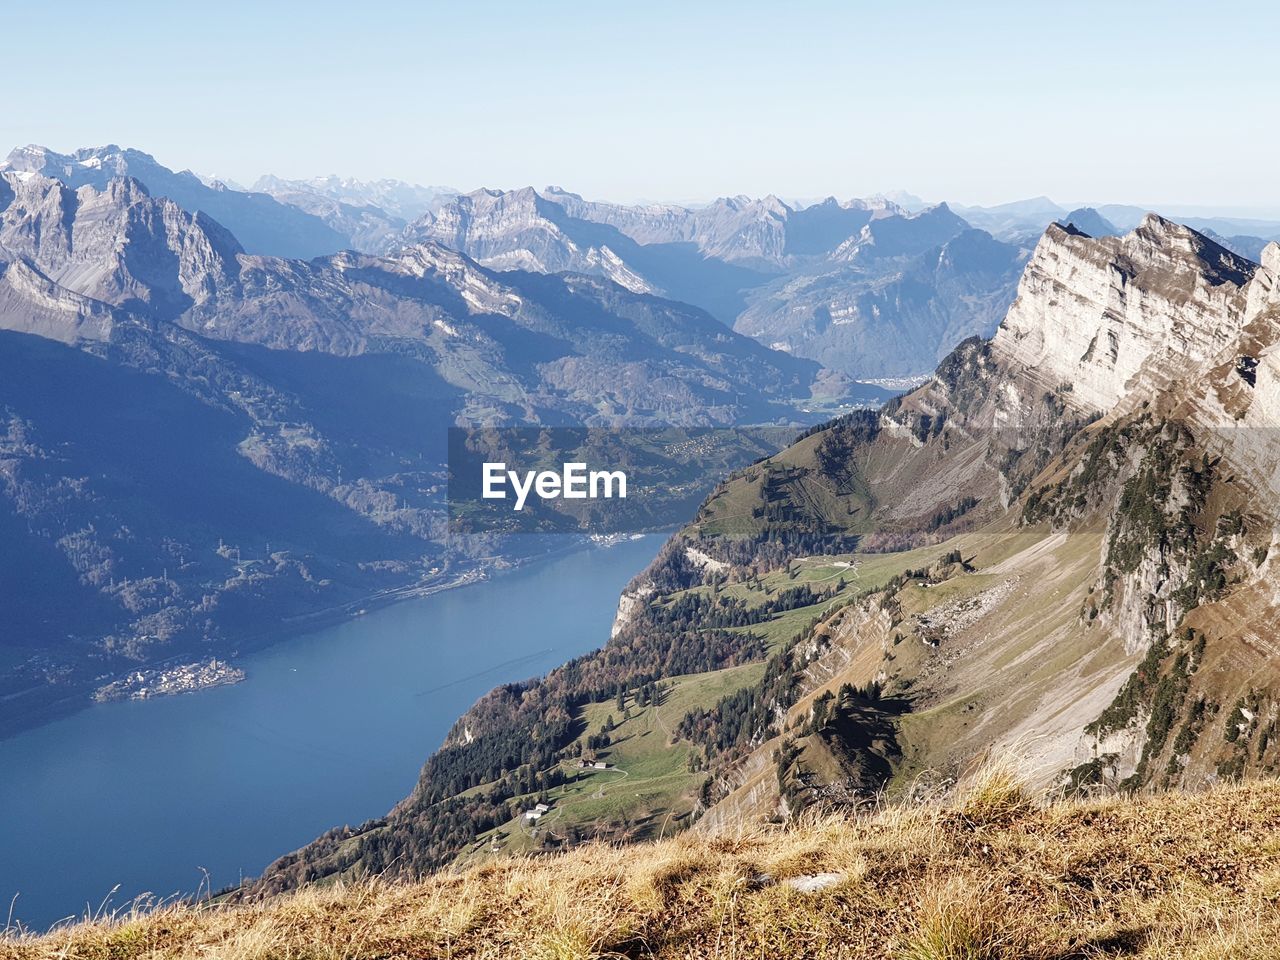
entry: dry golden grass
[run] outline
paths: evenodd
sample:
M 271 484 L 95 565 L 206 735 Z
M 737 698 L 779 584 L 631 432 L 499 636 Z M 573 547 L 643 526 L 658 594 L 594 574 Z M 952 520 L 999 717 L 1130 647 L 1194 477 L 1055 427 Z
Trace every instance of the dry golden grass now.
M 314 888 L 264 903 L 234 907 L 177 905 L 63 928 L 43 936 L 13 934 L 0 942 L 0 959 L 43 958 L 216 958 L 222 960 L 356 960 L 360 958 L 726 958 L 901 958 L 907 960 L 1280 957 L 1280 783 L 1259 782 L 1200 793 L 1036 805 L 1008 772 L 998 767 L 982 773 L 948 805 L 887 808 L 858 818 L 820 817 L 787 829 L 753 829 L 711 837 L 689 834 L 657 843 L 627 847 L 585 846 L 563 855 L 508 861 L 410 884 L 375 882 Z M 818 892 L 797 891 L 788 880 L 820 874 L 839 874 Z

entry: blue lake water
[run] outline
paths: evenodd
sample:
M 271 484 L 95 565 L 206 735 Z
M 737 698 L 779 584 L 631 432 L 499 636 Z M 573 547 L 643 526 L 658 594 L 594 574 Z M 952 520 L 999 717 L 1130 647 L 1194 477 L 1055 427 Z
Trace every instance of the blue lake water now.
M 97 705 L 61 721 L 0 742 L 0 919 L 14 896 L 13 916 L 36 928 L 96 908 L 107 896 L 116 907 L 143 891 L 163 895 L 231 884 L 337 824 L 356 824 L 384 813 L 411 790 L 422 763 L 469 705 L 496 684 L 535 675 L 606 642 L 619 592 L 656 554 L 664 538 L 651 536 L 606 548 L 590 547 L 475 585 L 377 610 L 357 619 L 282 642 L 241 662 L 249 678 L 240 684 L 169 698 Z

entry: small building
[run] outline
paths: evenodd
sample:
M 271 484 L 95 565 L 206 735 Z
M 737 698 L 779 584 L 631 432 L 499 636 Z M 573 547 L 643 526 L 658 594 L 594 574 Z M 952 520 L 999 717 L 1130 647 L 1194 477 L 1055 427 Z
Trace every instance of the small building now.
M 527 821 L 534 822 L 538 821 L 543 816 L 543 812 L 536 809 L 532 809 L 525 812 L 524 816 Z
M 596 761 L 591 764 L 594 769 L 601 769 L 601 770 L 609 768 L 609 764 L 603 761 Z
M 537 803 L 534 808 L 534 812 L 544 814 L 550 811 L 550 806 L 546 804 L 542 803 Z

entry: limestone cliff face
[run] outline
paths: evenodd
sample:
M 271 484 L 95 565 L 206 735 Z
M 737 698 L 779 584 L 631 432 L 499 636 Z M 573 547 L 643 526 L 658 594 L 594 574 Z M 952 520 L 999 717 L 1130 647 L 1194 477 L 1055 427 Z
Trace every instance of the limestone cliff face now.
M 1226 455 L 1255 493 L 1280 503 L 1280 378 L 1280 244 L 1272 243 L 1261 252 L 1262 263 L 1246 288 L 1242 322 L 1234 338 L 1205 363 L 1195 378 L 1203 387 L 1184 402 L 1184 408 L 1212 449 Z
M 136 179 L 114 179 L 101 191 L 89 185 L 74 189 L 58 181 L 36 176 L 3 175 L 12 190 L 12 199 L 0 212 L 0 253 L 23 259 L 50 281 L 76 294 L 110 305 L 139 309 L 151 315 L 171 318 L 234 284 L 242 250 L 233 236 L 203 213 L 189 214 L 171 200 L 152 197 Z
M 1141 370 L 1154 386 L 1170 382 L 1223 349 L 1243 327 L 1247 287 L 1257 266 L 1191 230 L 1150 213 L 1134 231 L 1123 237 L 1091 238 L 1066 226 L 1049 226 L 1023 274 L 1016 298 L 993 341 L 994 353 L 1025 370 L 1027 376 L 1048 391 L 1070 384 L 1069 403 L 1089 411 L 1108 411 L 1132 390 Z
M 430 241 L 461 251 L 492 269 L 553 273 L 571 271 L 603 275 L 633 292 L 654 293 L 658 289 L 628 265 L 606 244 L 577 242 L 561 222 L 565 217 L 564 210 L 529 188 L 514 191 L 480 190 L 458 197 L 434 213 L 427 213 L 408 230 L 407 237 L 415 243 Z

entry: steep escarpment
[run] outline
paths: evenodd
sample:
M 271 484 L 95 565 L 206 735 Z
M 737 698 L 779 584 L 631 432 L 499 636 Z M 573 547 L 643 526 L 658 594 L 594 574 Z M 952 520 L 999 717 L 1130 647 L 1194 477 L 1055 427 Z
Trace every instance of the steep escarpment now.
M 1189 229 L 1149 214 L 1135 230 L 1124 237 L 1095 239 L 1056 224 L 1049 227 L 1020 282 L 1017 296 L 995 338 L 994 347 L 1049 390 L 1070 382 L 1073 404 L 1108 411 L 1139 385 L 1132 381 L 1141 369 L 1148 378 L 1148 391 L 1168 387 L 1236 339 L 1243 323 L 1246 288 L 1257 266 Z

